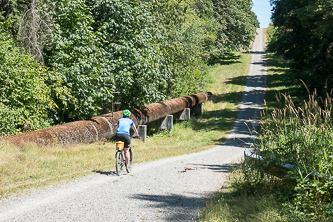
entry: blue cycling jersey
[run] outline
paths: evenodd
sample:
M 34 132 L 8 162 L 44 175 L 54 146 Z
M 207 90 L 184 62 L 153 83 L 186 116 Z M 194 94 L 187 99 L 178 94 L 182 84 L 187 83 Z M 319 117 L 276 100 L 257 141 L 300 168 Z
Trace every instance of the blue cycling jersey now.
M 118 126 L 116 134 L 126 134 L 130 135 L 130 129 L 133 124 L 134 124 L 133 120 L 128 117 L 124 117 L 120 119 L 119 118 L 118 125 Z

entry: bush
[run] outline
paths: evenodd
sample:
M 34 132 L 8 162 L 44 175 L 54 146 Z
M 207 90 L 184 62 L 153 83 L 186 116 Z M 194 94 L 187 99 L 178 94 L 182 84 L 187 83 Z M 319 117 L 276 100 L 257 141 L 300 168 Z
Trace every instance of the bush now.
M 49 126 L 50 122 L 48 118 L 48 111 L 54 107 L 54 104 L 49 95 L 50 95 L 51 89 L 45 83 L 48 74 L 46 68 L 40 65 L 29 55 L 22 53 L 22 49 L 16 46 L 12 39 L 6 33 L 4 30 L 0 30 L 0 98 L 0 120 L 1 136 L 13 135 L 21 131 L 21 128 L 25 125 L 32 130 L 43 128 Z

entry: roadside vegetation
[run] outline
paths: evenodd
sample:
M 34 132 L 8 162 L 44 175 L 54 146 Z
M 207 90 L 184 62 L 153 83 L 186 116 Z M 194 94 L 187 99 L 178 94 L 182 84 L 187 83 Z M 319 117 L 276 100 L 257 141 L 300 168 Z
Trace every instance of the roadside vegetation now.
M 60 123 L 87 118 L 111 110 L 107 105 L 115 91 L 120 91 L 122 106 L 137 106 L 167 98 L 190 94 L 200 90 L 213 92 L 214 97 L 203 105 L 203 115 L 178 124 L 171 131 L 162 131 L 151 134 L 146 144 L 133 140 L 135 163 L 203 150 L 221 142 L 230 131 L 234 122 L 250 62 L 251 54 L 236 54 L 248 46 L 254 35 L 254 28 L 258 26 L 255 16 L 250 10 L 250 1 L 243 0 L 235 1 L 120 1 L 116 0 L 84 1 L 75 0 L 74 1 L 0 1 L 0 75 L 1 87 L 0 117 L 1 136 L 13 135 L 21 131 L 25 125 L 29 131 Z M 333 183 L 331 179 L 333 171 L 332 120 L 332 93 L 333 48 L 332 37 L 332 1 L 296 1 L 274 0 L 273 25 L 269 28 L 268 61 L 268 87 L 265 106 L 255 147 L 269 154 L 270 164 L 288 163 L 298 166 L 282 179 L 267 172 L 267 167 L 242 164 L 232 172 L 229 181 L 208 204 L 201 217 L 203 221 L 333 221 Z M 93 173 L 109 174 L 114 167 L 114 141 L 101 141 L 93 144 L 84 144 L 67 147 L 37 147 L 30 143 L 21 148 L 0 144 L 0 192 L 1 198 L 45 185 L 61 183 Z M 199 88 L 199 83 L 205 83 L 205 88 Z
M 212 99 L 203 104 L 203 112 L 202 116 L 192 117 L 190 121 L 182 122 L 175 124 L 173 129 L 169 131 L 157 131 L 148 137 L 147 143 L 143 143 L 137 140 L 133 140 L 134 162 L 136 163 L 154 160 L 161 158 L 204 150 L 209 148 L 223 141 L 230 131 L 236 118 L 239 105 L 242 95 L 242 91 L 245 84 L 251 58 L 251 54 L 247 53 L 239 53 L 225 62 L 221 61 L 211 65 L 204 81 L 205 85 L 202 91 L 212 91 L 213 95 Z M 115 141 L 102 141 L 92 144 L 82 144 L 65 147 L 37 147 L 32 144 L 27 144 L 23 148 L 19 148 L 8 145 L 0 144 L 0 194 L 1 198 L 20 193 L 36 188 L 40 188 L 51 184 L 56 185 L 87 175 L 95 173 L 110 174 L 115 168 L 114 163 L 115 145 Z
M 256 17 L 251 10 L 251 1 L 245 0 L 215 1 L 211 0 L 195 1 L 152 0 L 144 1 L 92 0 L 61 0 L 51 1 L 29 0 L 0 0 L 0 136 L 3 137 L 82 119 L 87 119 L 97 115 L 111 112 L 110 102 L 112 98 L 122 103 L 114 111 L 195 93 L 201 91 L 213 91 L 214 98 L 203 106 L 204 114 L 190 121 L 177 124 L 173 130 L 156 133 L 150 136 L 146 145 L 134 140 L 135 162 L 141 162 L 206 149 L 222 141 L 229 132 L 236 117 L 241 94 L 247 76 L 251 55 L 239 53 L 249 48 L 251 42 L 255 36 L 255 28 L 259 26 Z M 0 144 L 0 193 L 2 197 L 28 189 L 77 178 L 94 172 L 109 173 L 114 166 L 114 143 L 110 141 L 102 141 L 94 144 L 84 144 L 68 147 L 46 147 L 38 148 L 33 144 L 27 144 L 22 148 Z M 114 92 L 119 92 L 118 97 L 114 98 Z

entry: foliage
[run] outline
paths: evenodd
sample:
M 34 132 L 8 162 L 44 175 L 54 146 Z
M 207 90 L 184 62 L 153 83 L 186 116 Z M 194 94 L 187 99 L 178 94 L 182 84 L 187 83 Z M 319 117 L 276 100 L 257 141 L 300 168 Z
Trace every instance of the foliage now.
M 23 15 L 18 19 L 19 25 L 17 37 L 19 45 L 27 52 L 29 52 L 34 56 L 36 60 L 43 64 L 44 64 L 44 59 L 43 54 L 44 48 L 47 44 L 46 43 L 48 40 L 48 35 L 52 32 L 51 25 L 50 27 L 51 22 L 49 16 L 44 11 L 40 10 L 38 1 L 34 0 L 31 0 L 31 3 L 27 4 Z
M 179 2 L 167 0 L 161 1 L 153 1 L 150 10 L 156 19 L 158 26 L 158 28 L 162 36 L 158 43 L 165 54 L 166 61 L 171 72 L 170 78 L 167 80 L 168 86 L 167 93 L 169 98 L 191 94 L 198 91 L 199 85 L 203 78 L 204 72 L 207 68 L 204 58 L 208 58 L 209 54 L 207 42 L 210 37 L 212 42 L 214 41 L 214 37 L 210 30 L 211 29 L 211 25 L 208 19 L 202 18 L 199 16 L 195 1 L 181 1 Z
M 237 116 L 237 110 L 239 102 L 241 98 L 243 86 L 246 81 L 245 77 L 251 61 L 251 55 L 247 53 L 243 53 L 240 58 L 231 65 L 216 65 L 214 69 L 210 69 L 208 74 L 211 76 L 211 83 L 205 86 L 207 91 L 211 91 L 216 95 L 222 93 L 213 101 L 208 101 L 202 105 L 203 115 L 195 118 L 192 116 L 190 121 L 185 121 L 175 124 L 171 131 L 159 131 L 155 134 L 148 137 L 147 143 L 143 143 L 138 140 L 132 140 L 132 147 L 135 151 L 134 156 L 135 163 L 144 162 L 179 155 L 197 152 L 207 149 L 220 143 L 229 133 Z M 0 143 L 0 179 L 1 183 L 0 192 L 0 199 L 12 195 L 20 193 L 24 188 L 35 188 L 53 183 L 57 184 L 63 180 L 68 181 L 95 172 L 99 172 L 109 174 L 115 161 L 113 151 L 109 149 L 115 147 L 115 141 L 101 141 L 91 144 L 82 144 L 64 147 L 51 146 L 41 147 L 37 147 L 33 144 L 26 144 L 21 148 L 17 148 L 11 145 Z M 225 79 L 237 79 L 237 82 L 229 82 Z M 222 114 L 228 118 L 221 118 Z
M 231 178 L 230 182 L 223 185 L 222 191 L 218 193 L 217 199 L 207 204 L 207 208 L 203 212 L 203 217 L 202 221 L 235 221 L 236 217 L 240 221 L 332 221 L 332 216 L 327 215 L 331 210 L 327 199 L 323 198 L 324 196 L 328 197 L 328 191 L 332 189 L 331 181 L 327 180 L 312 180 L 307 181 L 306 173 L 302 178 L 297 171 L 288 178 L 280 178 L 263 172 L 262 168 L 255 167 L 247 162 L 243 162 L 237 170 L 232 172 L 229 178 Z M 261 133 L 266 139 L 267 144 L 258 142 L 257 147 L 263 149 L 274 142 L 279 143 L 284 137 L 276 135 L 277 133 L 288 135 L 282 131 L 284 126 L 288 129 L 290 120 L 279 115 L 274 119 L 279 119 L 280 123 L 284 122 L 285 125 L 276 127 L 274 121 L 270 120 L 271 117 L 270 112 L 275 108 L 277 114 L 280 108 L 283 112 L 289 103 L 284 104 L 284 96 L 275 95 L 276 91 L 287 92 L 292 99 L 292 107 L 302 107 L 304 100 L 308 101 L 310 97 L 302 95 L 306 93 L 303 84 L 301 88 L 299 81 L 295 79 L 295 73 L 290 72 L 288 62 L 284 60 L 279 56 L 273 54 L 267 54 L 268 69 L 267 78 L 266 103 L 264 119 L 262 123 L 263 127 Z M 310 137 L 320 137 L 320 134 L 313 136 L 316 133 L 312 131 L 304 136 Z M 319 213 L 323 211 L 322 206 L 325 207 L 328 213 Z M 318 113 L 316 108 L 312 109 L 314 115 Z M 269 133 L 265 134 L 266 130 L 269 131 L 275 130 L 274 133 Z M 323 104 L 322 100 L 316 99 L 319 104 Z M 274 95 L 279 99 L 276 103 L 274 100 Z M 290 146 L 295 146 L 298 144 L 290 142 Z M 311 215 L 315 209 L 319 209 L 318 213 L 314 212 L 312 216 Z M 300 181 L 296 183 L 292 176 Z M 255 215 L 254 218 L 250 218 L 251 213 Z M 308 208 L 312 211 L 303 211 Z M 271 143 L 268 141 L 272 137 Z M 320 195 L 321 191 L 325 195 Z M 304 128 L 300 125 L 299 129 Z M 277 147 L 275 144 L 272 149 Z M 321 127 L 315 127 L 319 130 Z M 325 146 L 320 148 L 324 150 Z M 279 162 L 276 158 L 274 161 Z M 265 205 L 261 205 L 264 201 Z M 304 180 L 304 183 L 299 182 Z M 245 200 L 246 205 L 243 204 Z
M 251 1 L 230 1 L 229 3 L 234 6 L 231 10 L 228 4 L 221 3 L 217 1 L 204 0 L 198 1 L 178 1 L 164 0 L 162 1 L 154 1 L 151 8 L 152 12 L 157 18 L 161 32 L 164 37 L 160 43 L 161 47 L 167 52 L 167 57 L 172 74 L 169 83 L 169 94 L 173 97 L 191 93 L 195 91 L 199 91 L 199 84 L 203 81 L 207 64 L 217 57 L 224 56 L 229 53 L 233 53 L 249 46 L 250 40 L 254 40 L 256 18 L 251 11 Z M 224 35 L 228 40 L 222 39 L 220 35 Z
M 46 65 L 55 69 L 57 76 L 63 79 L 63 86 L 70 90 L 70 94 L 57 96 L 53 98 L 59 108 L 55 116 L 59 118 L 58 121 L 81 119 L 90 117 L 97 114 L 100 108 L 99 103 L 101 98 L 110 96 L 109 90 L 101 87 L 101 90 L 96 84 L 99 80 L 104 79 L 103 72 L 103 52 L 99 47 L 99 39 L 92 29 L 93 18 L 90 11 L 82 1 L 74 0 L 70 1 L 62 0 L 57 0 L 40 5 L 41 9 L 48 14 L 52 23 L 51 27 L 53 31 L 50 35 L 50 40 L 44 53 L 44 57 Z
M 24 0 L 20 1 L 14 0 L 3 0 L 1 1 L 0 2 L 0 19 L 1 25 L 10 30 L 10 31 L 13 36 L 17 36 L 19 28 L 19 21 L 21 17 L 23 12 L 26 10 L 27 6 L 31 1 L 32 0 Z
M 106 66 L 105 75 L 109 78 L 114 90 L 120 92 L 121 101 L 124 107 L 137 107 L 141 105 L 165 99 L 166 95 L 165 91 L 170 74 L 165 59 L 165 55 L 156 43 L 160 36 L 155 19 L 148 10 L 149 5 L 145 2 L 137 1 L 104 0 L 90 1 L 94 20 L 92 26 L 95 32 L 99 34 L 103 43 L 104 57 Z
M 48 110 L 54 108 L 54 103 L 49 95 L 51 90 L 51 87 L 45 84 L 48 72 L 46 68 L 35 62 L 33 58 L 29 55 L 22 53 L 21 48 L 16 45 L 4 29 L 0 29 L 0 102 L 0 125 L 2 136 L 15 134 L 19 132 L 24 125 L 28 127 L 32 130 L 43 128 L 49 126 Z
M 278 33 L 279 29 L 272 24 L 274 23 L 270 23 L 269 27 L 267 29 L 267 33 L 266 31 L 268 44 L 267 52 L 270 52 L 275 51 L 273 49 L 277 43 L 278 39 Z
M 286 204 L 297 218 L 310 218 L 313 220 L 321 220 L 333 216 L 331 209 L 332 205 L 332 198 L 333 184 L 332 180 L 333 170 L 333 149 L 332 142 L 333 138 L 331 116 L 333 104 L 332 95 L 328 95 L 325 99 L 318 97 L 314 92 L 302 106 L 296 107 L 289 96 L 284 95 L 285 107 L 280 110 L 276 110 L 272 112 L 272 120 L 264 119 L 261 123 L 261 131 L 255 147 L 263 151 L 267 151 L 273 153 L 269 157 L 269 161 L 275 164 L 287 163 L 295 165 L 297 167 L 289 173 L 286 178 L 289 185 L 293 190 L 289 197 L 292 204 Z
M 241 50 L 243 48 L 247 48 L 250 46 L 250 42 L 254 39 L 256 31 L 255 28 L 260 26 L 255 15 L 251 10 L 251 1 L 243 0 L 233 0 L 221 1 L 213 0 L 215 11 L 214 15 L 216 19 L 220 25 L 217 36 L 216 45 L 219 50 L 217 55 L 214 56 L 219 56 L 231 53 Z
M 75 119 L 88 118 L 99 113 L 101 109 L 101 101 L 110 101 L 113 91 L 120 92 L 122 107 L 133 107 L 165 99 L 166 81 L 169 77 L 169 72 L 164 61 L 164 55 L 154 42 L 159 35 L 154 24 L 154 19 L 147 10 L 147 4 L 136 2 L 111 1 L 89 1 L 85 4 L 80 1 L 53 1 L 53 7 L 46 6 L 54 25 L 53 40 L 45 54 L 46 64 L 57 69 L 58 74 L 63 77 L 65 86 L 71 90 L 71 97 L 55 98 L 63 112 L 60 116 L 71 116 Z
M 325 90 L 333 86 L 332 78 L 333 62 L 333 22 L 333 1 L 327 1 L 303 0 L 302 1 L 272 0 L 273 10 L 272 20 L 273 24 L 276 29 L 274 40 L 269 45 L 269 50 L 282 54 L 287 59 L 291 60 L 293 69 L 301 74 L 304 80 L 312 80 L 307 83 L 310 87 L 322 88 Z

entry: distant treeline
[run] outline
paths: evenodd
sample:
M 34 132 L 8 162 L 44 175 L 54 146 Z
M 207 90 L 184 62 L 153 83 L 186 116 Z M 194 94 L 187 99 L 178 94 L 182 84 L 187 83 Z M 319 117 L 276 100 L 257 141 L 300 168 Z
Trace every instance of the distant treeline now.
M 318 89 L 321 94 L 328 92 L 333 88 L 333 0 L 273 0 L 271 2 L 273 6 L 273 13 L 272 18 L 273 26 L 269 29 L 270 41 L 268 48 L 271 51 L 276 52 L 282 55 L 291 62 L 291 69 L 299 74 L 299 78 L 306 82 L 309 87 Z
M 130 0 L 0 0 L 0 136 L 16 134 L 24 128 L 33 130 L 64 122 L 89 118 L 95 115 L 111 111 L 110 103 L 112 98 L 122 103 L 119 108 L 134 107 L 196 92 L 206 73 L 208 65 L 217 59 L 226 58 L 236 52 L 248 48 L 255 35 L 255 29 L 258 25 L 257 18 L 251 10 L 251 0 L 148 0 L 144 1 Z

